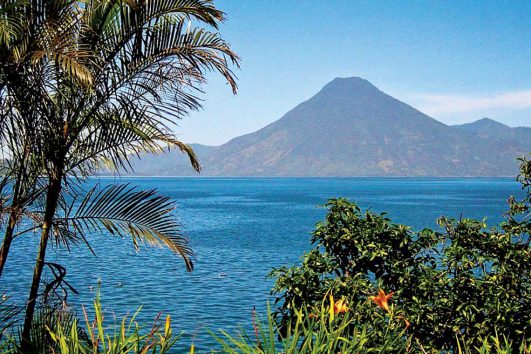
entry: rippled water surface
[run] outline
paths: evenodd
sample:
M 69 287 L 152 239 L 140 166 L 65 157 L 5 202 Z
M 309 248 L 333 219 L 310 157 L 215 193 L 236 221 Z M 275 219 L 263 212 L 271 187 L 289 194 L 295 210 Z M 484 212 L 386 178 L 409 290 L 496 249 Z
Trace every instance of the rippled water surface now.
M 170 196 L 178 203 L 177 215 L 182 224 L 182 232 L 190 238 L 196 256 L 194 273 L 186 273 L 180 259 L 165 249 L 154 249 L 144 246 L 137 253 L 129 241 L 103 234 L 90 237 L 96 256 L 91 255 L 86 246 L 81 245 L 68 252 L 63 249 L 52 249 L 47 259 L 67 266 L 69 282 L 79 291 L 79 295 L 69 294 L 69 301 L 77 307 L 81 304 L 90 306 L 95 294 L 91 290 L 101 279 L 102 301 L 107 311 L 113 310 L 117 316 L 134 311 L 140 304 L 144 307 L 138 318 L 143 322 L 152 321 L 158 312 L 172 315 L 174 330 L 185 334 L 178 351 L 193 342 L 201 349 L 213 347 L 215 343 L 206 331 L 222 329 L 231 331 L 239 325 L 249 329 L 253 305 L 263 313 L 272 282 L 265 277 L 273 266 L 296 264 L 304 251 L 310 249 L 309 238 L 315 223 L 324 217 L 325 211 L 318 206 L 329 198 L 343 196 L 357 202 L 364 208 L 371 208 L 376 211 L 387 211 L 392 220 L 410 225 L 414 228 L 436 227 L 435 220 L 440 216 L 486 218 L 490 224 L 500 222 L 508 195 L 520 193 L 518 184 L 510 179 L 374 179 L 352 178 L 144 178 L 102 178 L 89 180 L 88 184 L 131 183 L 146 189 L 156 188 L 163 194 Z M 23 301 L 30 281 L 37 235 L 27 235 L 16 240 L 0 285 L 0 292 L 6 292 L 13 299 Z

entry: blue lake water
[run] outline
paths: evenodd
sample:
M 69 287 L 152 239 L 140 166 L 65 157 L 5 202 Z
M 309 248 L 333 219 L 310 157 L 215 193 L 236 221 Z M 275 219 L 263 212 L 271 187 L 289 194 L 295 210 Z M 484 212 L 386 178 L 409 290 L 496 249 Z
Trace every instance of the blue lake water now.
M 182 225 L 182 231 L 190 240 L 196 255 L 195 272 L 187 273 L 181 260 L 166 249 L 154 249 L 144 246 L 136 253 L 130 241 L 105 234 L 92 236 L 90 241 L 97 255 L 91 255 L 86 246 L 81 245 L 68 252 L 64 249 L 49 250 L 48 259 L 66 266 L 70 283 L 79 291 L 79 295 L 69 294 L 69 301 L 78 308 L 82 304 L 90 307 L 95 294 L 89 289 L 101 280 L 102 302 L 110 317 L 133 312 L 139 305 L 144 306 L 138 318 L 141 322 L 152 321 L 158 312 L 172 315 L 174 330 L 185 332 L 180 349 L 185 348 L 193 342 L 202 350 L 216 345 L 206 330 L 224 329 L 230 332 L 240 326 L 250 328 L 253 305 L 263 312 L 272 282 L 265 277 L 273 267 L 296 264 L 304 252 L 310 248 L 309 239 L 315 223 L 324 217 L 325 210 L 317 206 L 332 197 L 348 197 L 362 207 L 381 212 L 386 211 L 393 220 L 409 225 L 418 230 L 426 227 L 437 228 L 435 221 L 441 215 L 452 217 L 487 218 L 488 224 L 501 222 L 507 196 L 521 193 L 519 185 L 511 179 L 466 179 L 306 178 L 96 178 L 88 180 L 88 184 L 131 183 L 145 189 L 157 188 L 162 194 L 170 196 L 178 203 L 177 215 Z M 29 234 L 16 240 L 3 277 L 0 282 L 0 292 L 5 293 L 14 301 L 23 301 L 26 295 L 34 261 L 37 235 Z

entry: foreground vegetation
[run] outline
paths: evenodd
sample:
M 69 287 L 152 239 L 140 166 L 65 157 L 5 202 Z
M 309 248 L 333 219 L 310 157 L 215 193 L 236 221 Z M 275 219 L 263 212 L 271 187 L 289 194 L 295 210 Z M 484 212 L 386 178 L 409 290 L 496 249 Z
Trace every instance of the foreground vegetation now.
M 336 300 L 331 295 L 323 300 L 320 307 L 311 312 L 306 309 L 294 309 L 294 321 L 286 331 L 278 325 L 273 314 L 268 310 L 265 322 L 254 315 L 252 319 L 253 331 L 247 332 L 242 330 L 235 334 L 230 334 L 222 330 L 211 334 L 218 343 L 219 349 L 210 351 L 222 353 L 304 354 L 319 353 L 438 353 L 438 350 L 427 348 L 424 344 L 409 333 L 410 324 L 401 311 L 395 309 L 385 298 L 376 296 L 370 300 L 353 308 L 346 307 L 344 300 Z M 89 319 L 87 311 L 83 309 L 81 322 L 67 309 L 48 311 L 40 311 L 31 331 L 31 338 L 34 345 L 34 353 L 91 354 L 120 354 L 124 353 L 137 354 L 182 352 L 184 347 L 188 353 L 201 352 L 192 344 L 183 344 L 181 337 L 172 333 L 170 317 L 155 320 L 151 327 L 141 327 L 135 320 L 139 310 L 133 316 L 120 319 L 110 323 L 106 319 L 98 296 L 94 302 L 93 317 Z M 463 337 L 457 337 L 454 353 L 470 354 L 475 353 L 518 353 L 525 354 L 530 353 L 531 341 L 522 340 L 516 343 L 502 336 L 494 335 L 476 339 L 479 345 L 471 345 L 469 340 Z M 20 336 L 9 335 L 0 342 L 0 352 L 5 353 L 20 353 Z M 358 312 L 373 314 L 369 321 L 361 317 Z M 177 351 L 177 343 L 181 349 Z
M 531 161 L 521 158 L 521 172 L 518 178 L 525 196 L 520 201 L 511 196 L 508 200 L 509 209 L 502 224 L 489 228 L 484 221 L 466 219 L 454 220 L 442 217 L 438 220 L 445 232 L 438 232 L 428 229 L 416 232 L 404 225 L 395 224 L 383 214 L 376 214 L 369 211 L 363 212 L 354 204 L 344 199 L 334 199 L 327 202 L 328 213 L 324 222 L 318 224 L 313 234 L 314 249 L 305 254 L 301 265 L 292 268 L 282 267 L 274 270 L 270 275 L 277 279 L 272 293 L 277 294 L 278 311 L 274 314 L 282 332 L 290 333 L 301 308 L 311 312 L 318 307 L 326 293 L 342 299 L 358 318 L 360 323 L 372 323 L 375 314 L 363 304 L 380 291 L 384 299 L 392 298 L 393 303 L 386 311 L 408 322 L 407 335 L 424 350 L 445 350 L 456 352 L 463 344 L 471 348 L 481 347 L 483 342 L 492 338 L 503 338 L 515 351 L 531 338 L 531 213 Z M 371 328 L 384 334 L 385 328 L 380 326 Z M 370 346 L 378 346 L 380 342 L 366 342 Z
M 283 353 L 289 354 L 334 353 L 440 353 L 435 349 L 430 349 L 419 340 L 415 339 L 408 331 L 410 325 L 400 312 L 392 310 L 382 312 L 376 304 L 361 304 L 352 309 L 337 306 L 337 302 L 330 297 L 330 301 L 324 300 L 320 309 L 316 312 L 309 313 L 305 310 L 294 309 L 295 317 L 287 332 L 277 324 L 274 314 L 268 313 L 266 324 L 256 321 L 253 334 L 242 331 L 234 336 L 222 331 L 222 336 L 216 336 L 217 341 L 222 347 L 221 353 L 262 353 L 266 354 Z M 525 354 L 530 353 L 531 341 L 520 340 L 518 344 L 498 335 L 476 338 L 478 345 L 471 345 L 469 340 L 460 336 L 456 340 L 456 348 L 451 352 L 464 354 L 479 353 L 518 353 Z M 371 320 L 361 319 L 357 312 L 364 306 L 366 311 L 370 312 L 372 316 Z
M 524 196 L 519 200 L 513 197 L 508 198 L 509 209 L 502 224 L 490 228 L 483 222 L 463 218 L 459 220 L 440 219 L 444 233 L 426 229 L 416 233 L 405 226 L 395 224 L 383 214 L 362 211 L 354 204 L 344 199 L 332 199 L 327 203 L 328 213 L 324 222 L 317 224 L 313 239 L 316 248 L 306 254 L 300 266 L 272 270 L 271 276 L 275 278 L 276 310 L 268 311 L 265 321 L 254 315 L 251 319 L 254 331 L 231 334 L 223 331 L 211 332 L 223 353 L 430 353 L 447 352 L 460 353 L 531 353 L 531 270 L 530 221 L 531 203 L 531 160 L 522 158 L 519 178 Z M 113 326 L 105 322 L 100 302 L 97 298 L 94 304 L 94 319 L 90 321 L 84 308 L 81 322 L 70 311 L 61 307 L 41 308 L 30 334 L 34 352 L 71 353 L 173 353 L 180 338 L 172 333 L 170 317 L 157 322 L 149 328 L 141 328 L 133 317 L 120 319 Z M 2 335 L 1 348 L 3 352 L 20 352 L 21 338 L 10 319 L 17 316 L 6 306 L 2 306 Z M 188 351 L 196 351 L 192 343 Z

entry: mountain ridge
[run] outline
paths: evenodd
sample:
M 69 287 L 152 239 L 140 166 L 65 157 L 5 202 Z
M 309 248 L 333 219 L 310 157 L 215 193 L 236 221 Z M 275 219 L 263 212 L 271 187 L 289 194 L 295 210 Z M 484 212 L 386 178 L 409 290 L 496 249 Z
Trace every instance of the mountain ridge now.
M 209 176 L 435 176 L 447 177 L 460 176 L 512 176 L 516 171 L 515 158 L 531 151 L 531 128 L 511 128 L 491 119 L 455 126 L 449 126 L 431 117 L 383 92 L 363 78 L 336 78 L 323 87 L 318 93 L 293 108 L 277 120 L 254 132 L 234 138 L 219 146 L 208 146 L 192 144 L 203 166 L 203 175 Z M 170 175 L 193 175 L 191 167 L 187 168 L 185 155 L 178 159 L 174 152 L 162 157 L 151 157 L 132 163 L 137 175 L 144 175 L 148 170 L 151 174 Z

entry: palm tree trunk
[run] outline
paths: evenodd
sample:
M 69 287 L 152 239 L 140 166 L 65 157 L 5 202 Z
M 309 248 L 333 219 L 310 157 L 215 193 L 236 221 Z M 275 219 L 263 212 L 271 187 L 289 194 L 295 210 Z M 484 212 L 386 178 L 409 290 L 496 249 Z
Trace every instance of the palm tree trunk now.
M 60 174 L 55 177 L 50 178 L 50 181 L 46 201 L 46 208 L 43 223 L 39 248 L 33 274 L 33 278 L 27 304 L 23 329 L 22 334 L 21 352 L 28 352 L 31 347 L 30 339 L 30 335 L 39 287 L 43 271 L 47 245 L 54 216 L 56 211 L 59 198 L 61 191 L 61 178 Z
M 19 195 L 21 191 L 21 187 L 22 169 L 24 165 L 23 163 L 17 174 L 17 178 L 14 183 L 15 183 L 13 190 L 13 198 L 12 202 L 10 215 L 4 238 L 2 245 L 0 249 L 0 278 L 1 278 L 13 238 L 14 230 L 17 224 L 19 208 Z
M 9 221 L 6 230 L 5 234 L 0 251 L 0 278 L 1 278 L 10 248 L 13 239 L 13 235 L 16 224 L 16 212 L 12 211 L 10 215 Z

